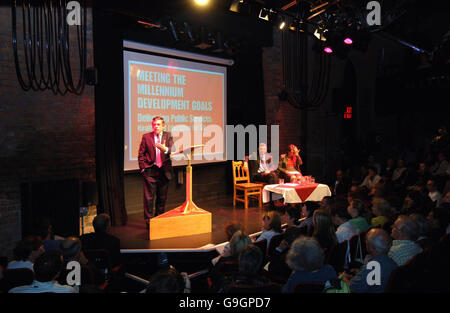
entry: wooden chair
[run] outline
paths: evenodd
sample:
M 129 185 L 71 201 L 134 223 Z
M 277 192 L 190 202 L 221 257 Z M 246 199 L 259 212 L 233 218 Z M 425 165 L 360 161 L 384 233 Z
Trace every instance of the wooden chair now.
M 234 187 L 233 204 L 234 208 L 236 205 L 236 201 L 243 202 L 246 210 L 248 207 L 249 198 L 254 198 L 258 199 L 260 209 L 262 206 L 262 194 L 263 184 L 255 183 L 251 183 L 250 180 L 248 165 L 246 162 L 238 161 L 232 161 L 233 171 L 233 181 Z M 238 191 L 243 192 L 243 193 L 238 194 Z

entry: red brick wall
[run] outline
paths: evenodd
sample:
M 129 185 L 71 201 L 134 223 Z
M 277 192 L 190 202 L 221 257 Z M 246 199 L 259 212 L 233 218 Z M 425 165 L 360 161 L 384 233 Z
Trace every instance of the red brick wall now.
M 79 96 L 68 93 L 64 95 L 54 95 L 52 91 L 26 91 L 22 90 L 16 78 L 11 37 L 11 11 L 9 6 L 2 6 L 0 10 L 0 167 L 0 255 L 6 255 L 11 256 L 11 251 L 15 244 L 21 238 L 21 217 L 20 184 L 24 182 L 56 180 L 74 178 L 82 180 L 95 180 L 95 129 L 94 90 L 93 86 L 86 86 L 83 94 Z M 92 66 L 93 62 L 92 31 L 92 19 L 88 9 L 87 50 L 87 67 Z M 77 67 L 77 54 L 71 52 L 72 66 Z M 18 33 L 22 32 L 19 24 Z M 77 40 L 72 36 L 71 41 Z

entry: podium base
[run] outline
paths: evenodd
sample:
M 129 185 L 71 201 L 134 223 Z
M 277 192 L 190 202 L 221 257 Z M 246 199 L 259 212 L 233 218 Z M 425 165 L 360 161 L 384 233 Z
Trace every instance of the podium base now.
M 186 213 L 184 209 L 186 204 L 181 206 L 151 219 L 149 225 L 149 240 L 188 236 L 212 232 L 212 214 L 209 212 L 197 207 L 196 209 Z

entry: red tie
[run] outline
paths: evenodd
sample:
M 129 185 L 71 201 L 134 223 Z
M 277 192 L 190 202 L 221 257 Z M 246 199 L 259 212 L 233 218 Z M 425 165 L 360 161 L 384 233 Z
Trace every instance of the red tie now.
M 161 168 L 160 167 L 162 166 L 161 155 L 161 150 L 158 148 L 156 148 L 156 163 L 157 167 Z M 157 143 L 160 143 L 160 139 L 159 135 L 155 135 L 157 136 Z

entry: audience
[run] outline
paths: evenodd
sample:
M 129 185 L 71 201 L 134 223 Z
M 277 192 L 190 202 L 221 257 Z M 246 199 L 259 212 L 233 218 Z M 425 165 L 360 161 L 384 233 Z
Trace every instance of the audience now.
M 419 230 L 417 225 L 414 220 L 407 216 L 402 215 L 397 218 L 392 228 L 391 236 L 394 240 L 388 254 L 399 266 L 404 265 L 405 263 L 416 255 L 422 252 L 424 250 L 415 242 L 419 235 Z
M 190 279 L 186 273 L 179 273 L 175 268 L 171 267 L 166 267 L 168 268 L 161 269 L 157 272 L 151 276 L 149 284 L 146 289 L 146 293 L 190 293 L 191 289 Z
M 275 235 L 279 234 L 283 231 L 282 230 L 281 218 L 278 212 L 274 211 L 269 211 L 263 215 L 262 222 L 262 232 L 260 236 L 256 239 L 256 241 L 260 241 L 266 239 L 267 241 L 267 249 L 268 249 L 270 242 L 271 238 Z
M 301 218 L 300 222 L 299 227 L 306 227 L 307 229 L 307 233 L 310 234 L 313 227 L 313 215 L 315 211 L 319 208 L 319 204 L 317 202 L 313 201 L 306 201 L 301 207 Z
M 372 208 L 371 210 L 374 217 L 371 220 L 371 225 L 375 227 L 383 227 L 385 224 L 390 222 L 389 216 L 391 207 L 388 201 L 382 198 L 375 197 L 372 201 Z
M 56 281 L 63 267 L 63 257 L 59 251 L 54 250 L 45 252 L 36 259 L 33 267 L 35 276 L 35 279 L 31 285 L 12 288 L 9 292 L 10 293 L 76 293 L 76 291 L 73 287 L 65 285 L 61 285 Z
M 360 185 L 360 187 L 365 187 L 369 190 L 371 189 L 374 184 L 378 183 L 381 179 L 381 178 L 377 173 L 377 169 L 373 166 L 369 166 L 368 169 L 369 170 L 367 175 L 363 181 Z
M 380 293 L 384 292 L 392 272 L 398 265 L 388 256 L 388 252 L 391 246 L 392 241 L 388 233 L 384 230 L 375 228 L 368 231 L 366 238 L 367 245 L 366 246 L 367 254 L 366 259 L 367 261 L 350 281 L 349 286 L 352 292 L 359 293 Z M 380 284 L 369 285 L 367 281 L 369 275 L 373 269 L 367 267 L 370 262 L 378 261 L 380 273 Z
M 363 216 L 365 213 L 365 206 L 364 204 L 361 200 L 357 199 L 352 200 L 350 207 L 349 205 L 347 209 L 347 210 L 351 218 L 349 222 L 360 232 L 366 232 L 370 227 L 370 226 L 367 221 Z
M 13 255 L 14 259 L 10 262 L 8 264 L 6 269 L 27 268 L 33 271 L 33 262 L 30 260 L 32 249 L 28 242 L 25 240 L 20 240 L 16 245 L 13 251 Z
M 316 239 L 302 236 L 294 241 L 287 255 L 287 263 L 293 271 L 287 282 L 283 287 L 283 292 L 288 293 L 293 292 L 296 285 L 305 282 L 325 282 L 333 279 L 337 279 L 337 275 L 332 266 L 324 264 L 324 256 L 321 245 L 319 243 Z
M 314 212 L 313 217 L 313 223 L 314 231 L 313 236 L 324 250 L 328 252 L 338 243 L 337 238 L 330 214 L 328 212 L 319 209 Z
M 331 207 L 330 212 L 332 219 L 334 225 L 337 226 L 336 235 L 339 244 L 349 239 L 355 235 L 359 234 L 358 229 L 352 224 L 349 221 L 352 217 L 349 215 L 345 206 L 338 204 L 336 204 Z
M 112 266 L 115 267 L 121 264 L 120 253 L 120 240 L 116 237 L 110 234 L 109 235 L 110 223 L 110 218 L 108 214 L 103 213 L 96 216 L 93 221 L 94 233 L 85 234 L 80 237 L 82 243 L 82 247 L 83 251 L 87 256 L 87 250 L 100 249 L 104 249 L 108 251 L 111 259 Z

